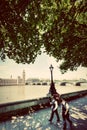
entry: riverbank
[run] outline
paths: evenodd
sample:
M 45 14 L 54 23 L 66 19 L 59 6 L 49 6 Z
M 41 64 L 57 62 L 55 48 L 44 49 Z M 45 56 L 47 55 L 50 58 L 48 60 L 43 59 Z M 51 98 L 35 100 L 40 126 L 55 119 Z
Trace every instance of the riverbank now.
M 0 104 L 0 116 L 1 114 L 0 118 L 1 122 L 3 120 L 6 120 L 10 118 L 14 115 L 22 115 L 28 113 L 30 113 L 34 111 L 48 107 L 49 107 L 49 97 L 41 97 L 43 98 L 39 98 L 31 100 L 18 101 L 9 103 L 6 103 Z M 87 95 L 87 90 L 82 90 L 84 91 L 79 91 L 75 92 L 62 94 L 61 97 L 64 98 L 69 101 L 70 100 L 71 100 Z

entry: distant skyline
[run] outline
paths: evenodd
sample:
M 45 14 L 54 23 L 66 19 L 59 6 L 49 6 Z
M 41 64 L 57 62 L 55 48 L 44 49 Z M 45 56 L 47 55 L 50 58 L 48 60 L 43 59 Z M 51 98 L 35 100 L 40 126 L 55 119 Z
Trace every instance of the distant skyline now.
M 49 57 L 48 55 L 44 54 L 41 55 L 36 58 L 36 60 L 34 64 L 19 64 L 15 63 L 15 61 L 8 59 L 4 62 L 3 63 L 0 59 L 0 78 L 5 78 L 5 79 L 9 78 L 7 79 L 11 78 L 11 75 L 13 79 L 17 78 L 19 75 L 21 78 L 23 70 L 25 70 L 26 78 L 26 79 L 31 78 L 47 79 L 50 79 L 50 70 L 49 68 L 51 64 L 52 64 L 54 68 L 53 71 L 53 79 L 56 80 L 71 79 L 87 79 L 87 68 L 81 67 L 79 67 L 77 71 L 69 71 L 64 74 L 61 74 L 61 73 L 58 67 L 59 65 L 53 57 Z

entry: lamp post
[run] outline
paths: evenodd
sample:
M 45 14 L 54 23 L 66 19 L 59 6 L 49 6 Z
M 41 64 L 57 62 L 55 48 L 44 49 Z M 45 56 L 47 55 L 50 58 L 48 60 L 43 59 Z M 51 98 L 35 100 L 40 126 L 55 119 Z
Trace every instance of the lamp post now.
M 53 83 L 53 70 L 54 66 L 53 68 L 52 63 L 50 67 L 49 67 L 51 74 L 51 83 Z
M 50 91 L 51 95 L 54 95 L 56 92 L 55 86 L 53 80 L 53 70 L 54 66 L 53 68 L 52 63 L 50 67 L 49 67 L 51 74 L 51 78 Z

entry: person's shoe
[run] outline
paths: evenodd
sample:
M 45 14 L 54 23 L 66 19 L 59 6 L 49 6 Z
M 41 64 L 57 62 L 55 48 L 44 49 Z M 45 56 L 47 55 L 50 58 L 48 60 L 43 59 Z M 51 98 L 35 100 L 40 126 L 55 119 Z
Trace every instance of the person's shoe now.
M 57 125 L 60 125 L 59 121 L 58 123 L 57 121 Z
M 53 122 L 49 119 L 48 121 L 51 123 Z
M 60 120 L 59 120 L 55 123 L 58 125 L 60 125 Z

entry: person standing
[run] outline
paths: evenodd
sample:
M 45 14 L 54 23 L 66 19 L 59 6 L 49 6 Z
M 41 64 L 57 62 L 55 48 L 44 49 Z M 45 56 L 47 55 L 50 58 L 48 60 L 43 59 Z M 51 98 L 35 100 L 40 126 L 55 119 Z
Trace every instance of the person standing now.
M 58 108 L 58 103 L 56 97 L 53 97 L 53 98 L 50 104 L 51 106 L 51 110 L 52 108 L 50 119 L 49 120 L 51 124 L 54 116 L 55 113 L 57 119 L 57 123 L 58 125 L 60 120 L 59 115 L 57 110 Z
M 72 121 L 70 120 L 69 113 L 69 105 L 65 100 L 61 99 L 62 103 L 61 101 L 62 108 L 62 112 L 63 124 L 63 130 L 66 130 L 66 120 L 70 123 L 70 127 L 72 125 Z

